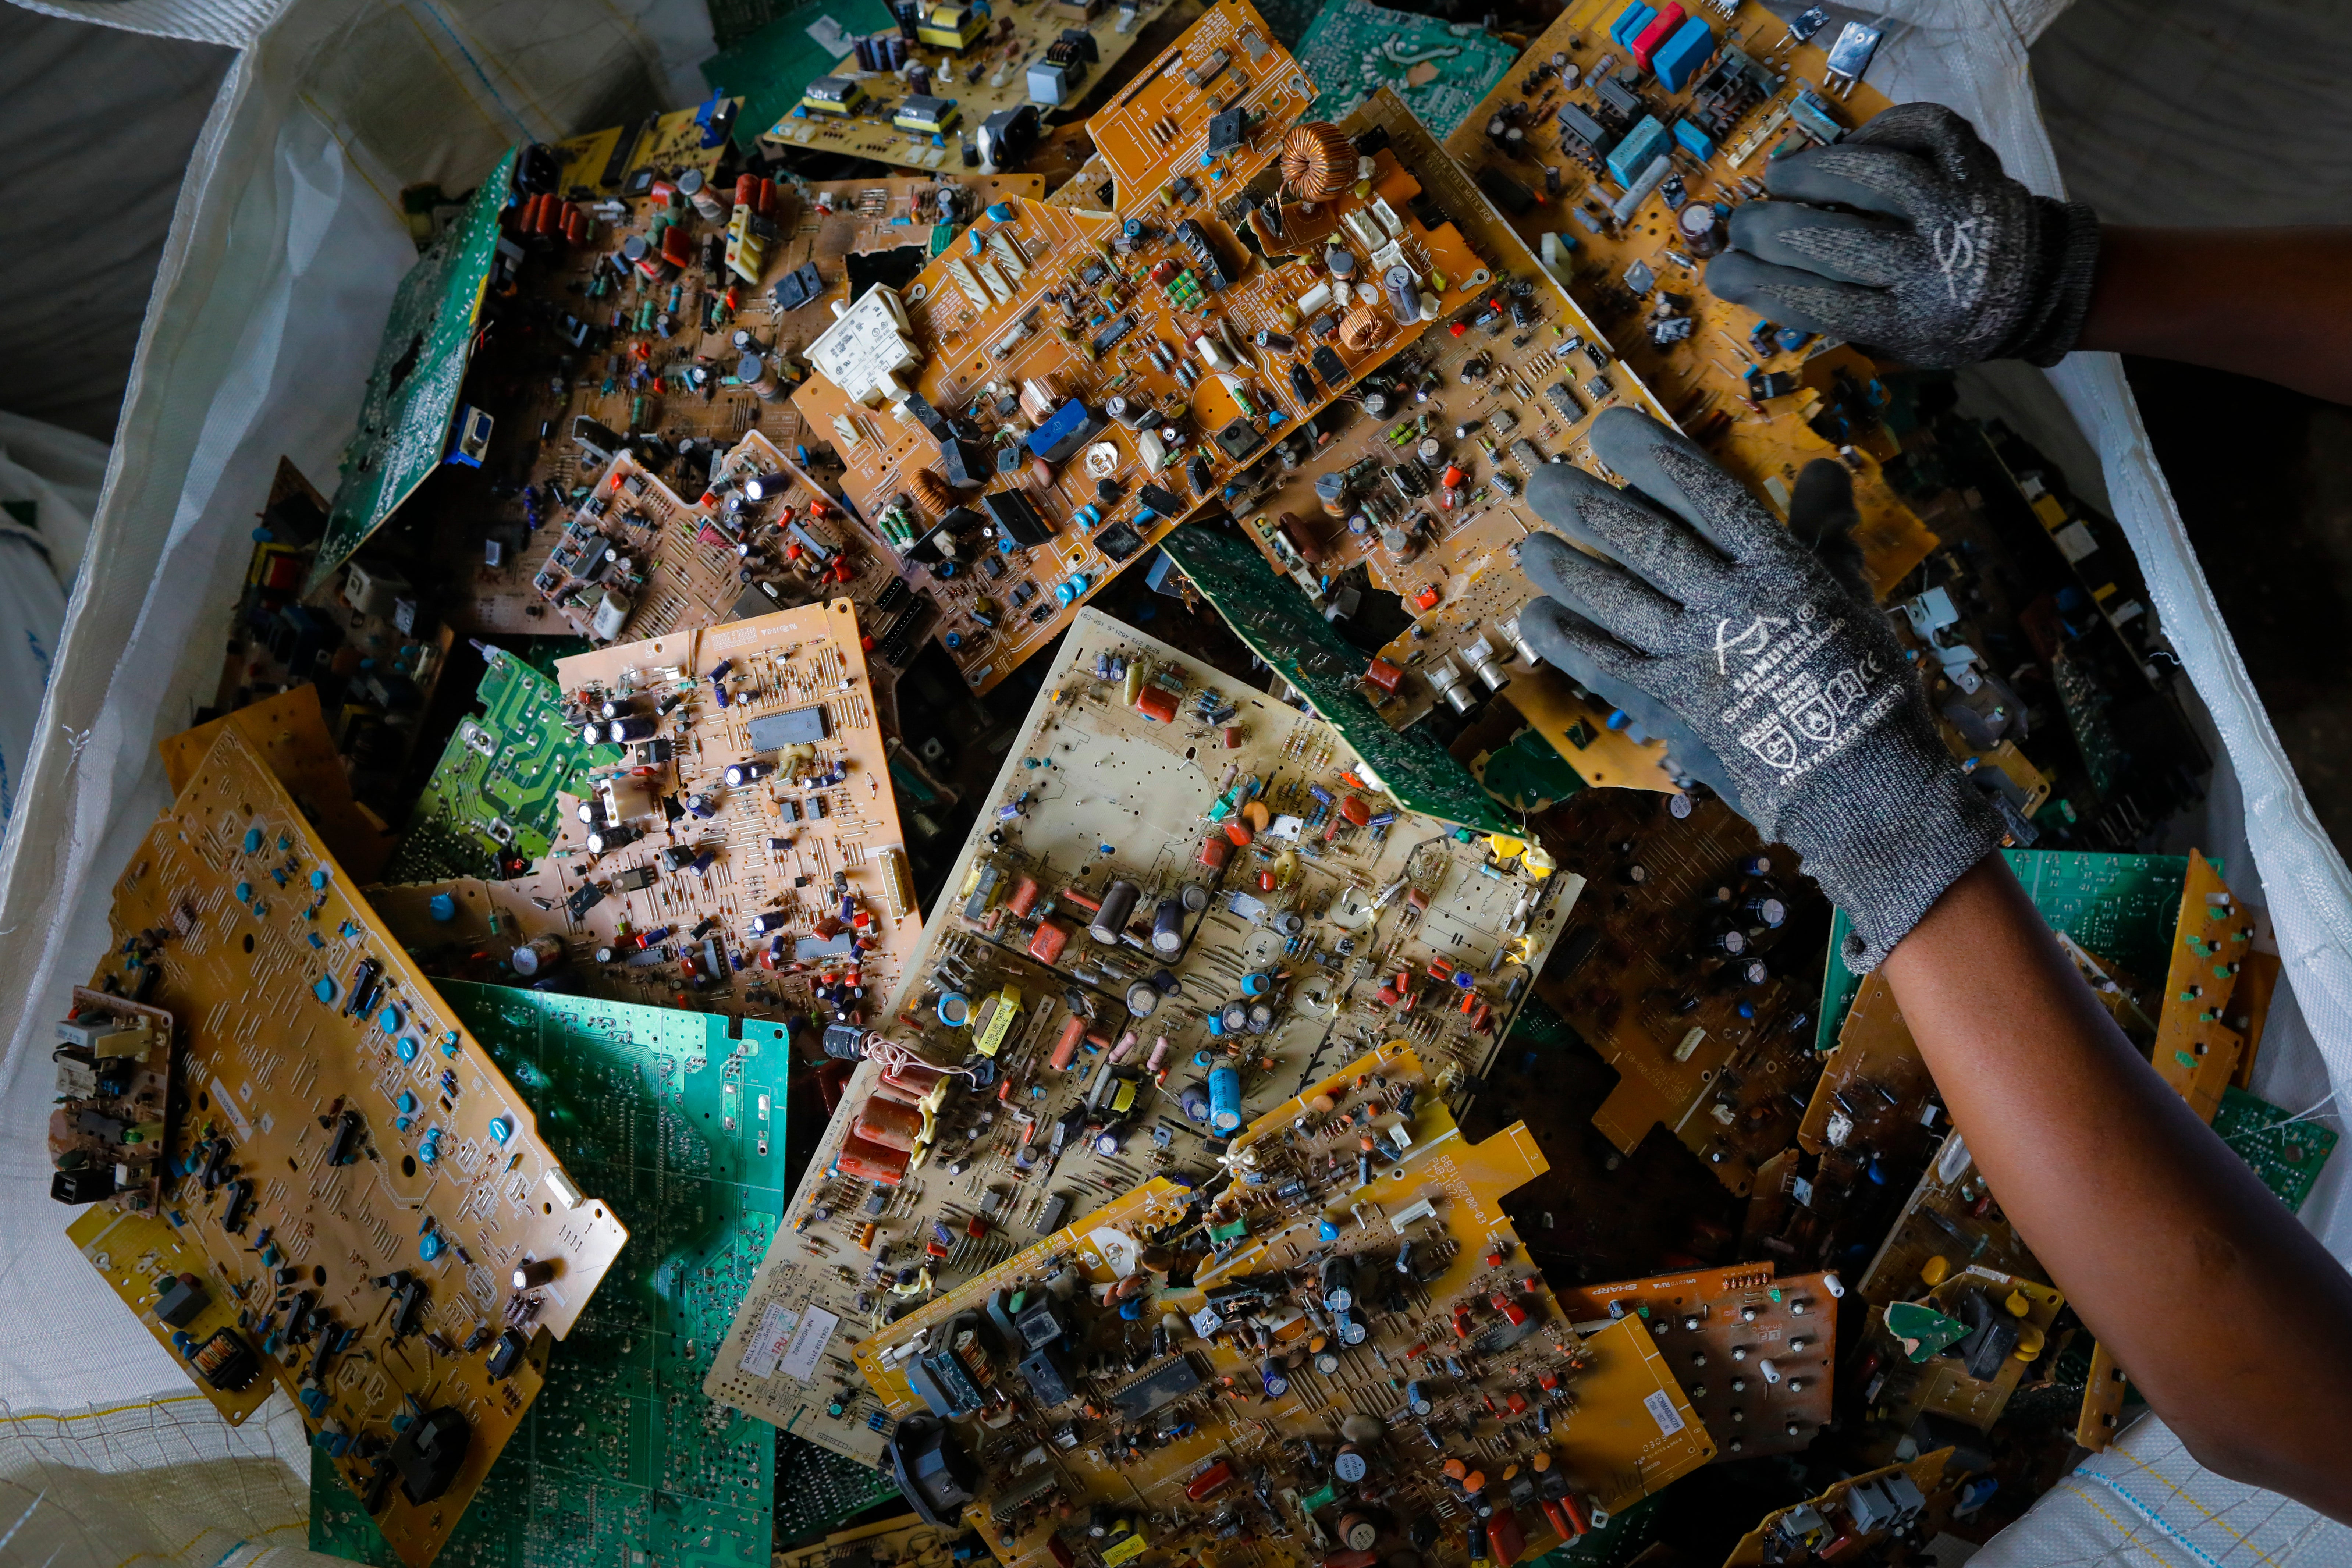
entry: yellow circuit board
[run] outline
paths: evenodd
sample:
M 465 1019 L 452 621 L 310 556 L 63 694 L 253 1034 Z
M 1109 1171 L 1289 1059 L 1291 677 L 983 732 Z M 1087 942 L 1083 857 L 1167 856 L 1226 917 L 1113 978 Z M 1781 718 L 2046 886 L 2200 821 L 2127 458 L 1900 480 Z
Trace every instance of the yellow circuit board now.
M 1719 1458 L 1728 1460 L 1808 1448 L 1831 1417 L 1836 1349 L 1836 1301 L 1845 1291 L 1838 1275 L 1827 1272 L 1776 1278 L 1771 1265 L 1751 1263 L 1677 1275 L 1559 1290 L 1560 1306 L 1588 1335 L 1613 1319 L 1640 1317 L 1688 1399 L 1717 1440 Z
M 175 795 L 194 774 L 222 731 L 235 727 L 280 781 L 346 872 L 363 882 L 373 879 L 388 859 L 395 837 L 383 823 L 352 797 L 349 773 L 324 725 L 317 686 L 307 682 L 248 704 L 196 728 L 165 738 L 158 745 L 170 787 Z
M 236 1282 L 217 1269 L 194 1236 L 158 1215 L 132 1213 L 96 1205 L 78 1216 L 67 1228 L 67 1236 L 155 1339 L 180 1354 L 173 1336 L 184 1333 L 191 1346 L 201 1346 L 224 1334 L 240 1338 L 237 1300 L 228 1289 Z M 201 1385 L 207 1401 L 232 1425 L 241 1424 L 267 1403 L 279 1384 L 261 1373 L 257 1364 L 238 1386 Z M 197 1288 L 173 1301 L 166 1297 L 193 1279 Z M 179 1321 L 168 1323 L 161 1314 L 166 1310 Z
M 1815 430 L 1841 396 L 1864 395 L 1875 367 L 1855 351 L 1815 338 L 1789 348 L 1753 331 L 1754 313 L 1709 295 L 1703 284 L 1704 244 L 1685 237 L 1676 223 L 1683 208 L 1709 202 L 1735 205 L 1760 194 L 1765 154 L 1785 142 L 1810 143 L 1809 125 L 1843 130 L 1865 122 L 1888 105 L 1880 93 L 1858 81 L 1843 92 L 1827 89 L 1827 50 L 1843 26 L 1833 21 L 1805 43 L 1758 0 L 1744 0 L 1727 20 L 1698 11 L 1717 34 L 1712 61 L 1677 92 L 1643 72 L 1630 91 L 1633 116 L 1691 121 L 1713 144 L 1705 159 L 1670 138 L 1668 180 L 1637 201 L 1563 139 L 1558 115 L 1565 104 L 1614 123 L 1601 83 L 1633 63 L 1607 28 L 1626 8 L 1622 0 L 1576 0 L 1528 48 L 1525 71 L 1509 72 L 1447 139 L 1447 146 L 1539 253 L 1547 233 L 1572 240 L 1554 264 L 1577 299 L 1677 423 L 1784 519 L 1797 472 L 1812 458 L 1842 458 L 1853 472 L 1866 577 L 1882 596 L 1933 550 L 1936 539 L 1884 481 L 1880 465 L 1897 451 L 1884 431 L 1842 445 Z M 1750 372 L 1791 378 L 1788 391 L 1761 396 Z
M 1960 1134 L 1953 1132 L 1943 1140 L 1855 1287 L 1864 1299 L 1878 1306 L 1912 1298 L 1963 1264 L 1974 1263 L 2040 1280 L 2046 1272 L 2008 1221 L 1985 1179 L 1977 1170 Z
M 2210 1123 L 2246 1050 L 2246 1037 L 2224 1023 L 2242 969 L 2252 956 L 2255 921 L 2251 911 L 2237 900 L 2212 864 L 2192 849 L 2165 985 L 2152 1061 L 2158 1074 L 2186 1100 L 2200 1119 Z
M 1976 1310 L 1997 1327 L 2005 1322 L 2014 1332 L 2014 1349 L 2001 1355 L 1987 1377 L 1975 1376 L 1958 1346 L 1913 1362 L 1904 1341 L 1889 1324 L 1888 1313 L 1911 1303 L 1871 1306 L 1863 1357 L 1877 1368 L 1863 1390 L 1867 1423 L 1862 1436 L 1861 1451 L 1892 1457 L 1922 1413 L 1949 1417 L 1982 1432 L 1991 1429 L 2028 1368 L 2048 1347 L 2048 1336 L 2064 1301 L 2063 1292 L 2042 1281 L 1972 1263 L 1947 1273 L 1916 1302 L 1960 1321 Z
M 1011 751 L 891 1002 L 827 1045 L 859 1062 L 705 1385 L 711 1397 L 869 1464 L 879 1456 L 887 1424 L 849 1363 L 846 1348 L 911 1307 L 996 1266 L 1105 1200 L 1164 1173 L 1207 1173 L 1223 1139 L 1345 1060 L 1401 1037 L 1454 1095 L 1486 1071 L 1583 884 L 1570 873 L 1540 875 L 1489 841 L 1399 808 L 1362 781 L 1333 730 L 1091 610 L 1079 616 Z
M 829 1533 L 820 1541 L 772 1552 L 771 1568 L 948 1568 L 954 1559 L 950 1552 L 961 1533 L 959 1526 L 933 1526 L 910 1514 Z
M 1441 1563 L 1529 1559 L 1713 1458 L 1715 1447 L 1637 1315 L 1580 1333 L 1522 1252 L 1500 1199 L 1546 1166 L 1523 1123 L 1474 1148 L 1463 1140 L 1432 1077 L 1401 1040 L 1358 1059 L 1252 1122 L 1222 1158 L 1229 1184 L 1215 1196 L 1157 1178 L 894 1323 L 857 1347 L 857 1366 L 901 1424 L 890 1458 L 903 1474 L 929 1444 L 961 1444 L 971 1467 L 963 1513 L 1008 1568 L 1068 1563 L 1081 1531 L 1107 1562 L 1368 1562 L 1399 1549 Z M 928 1503 L 957 1504 L 955 1492 L 930 1491 Z
M 1415 212 L 1423 184 L 1392 150 L 1360 154 L 1346 128 L 1299 124 L 1313 88 L 1244 0 L 1224 0 L 1088 122 L 1117 204 L 1108 212 L 1019 201 L 999 208 L 901 290 L 877 286 L 807 351 L 816 373 L 794 395 L 811 441 L 829 444 L 842 491 L 881 543 L 918 567 L 945 621 L 964 626 L 951 653 L 974 691 L 984 692 L 1066 627 L 1076 607 L 1286 433 L 1493 281 L 1491 268 L 1449 220 L 1429 228 Z M 1307 173 L 1288 184 L 1284 172 L 1294 154 Z
M 235 1305 L 238 1327 L 180 1350 L 200 1390 L 242 1414 L 250 1381 L 271 1380 L 301 1405 L 307 1428 L 413 1568 L 431 1561 L 536 1395 L 550 1338 L 569 1332 L 627 1237 L 597 1198 L 582 1194 L 540 1137 L 530 1110 L 381 924 L 257 751 L 231 726 L 133 857 L 112 905 L 113 949 L 95 977 L 100 987 L 152 970 L 146 995 L 178 1021 L 187 1107 L 170 1145 L 177 1172 L 160 1205 L 204 1268 L 184 1267 L 206 1295 Z M 173 1345 L 160 1317 L 148 1313 L 150 1330 Z
M 1135 0 L 1135 4 L 1057 0 L 991 13 L 987 5 L 915 0 L 913 22 L 878 37 L 896 55 L 897 66 L 845 55 L 829 75 L 855 88 L 851 112 L 832 112 L 838 100 L 809 96 L 759 134 L 761 146 L 772 153 L 809 153 L 858 157 L 919 171 L 957 171 L 983 123 L 995 114 L 1025 110 L 1039 123 L 1065 117 L 1094 95 L 1136 47 L 1200 15 L 1200 0 Z M 918 120 L 918 97 L 948 100 L 950 107 Z
M 856 613 L 846 599 L 573 655 L 556 665 L 566 711 L 626 749 L 620 765 L 591 778 L 585 799 L 568 798 L 561 833 L 539 868 L 512 881 L 462 879 L 373 890 L 385 922 L 436 971 L 462 978 L 530 981 L 561 972 L 587 990 L 625 1000 L 780 1017 L 861 1012 L 872 1017 L 904 976 L 921 921 Z
M 1858 1555 L 1900 1531 L 1916 1531 L 1918 1539 L 1931 1539 L 1952 1509 L 1957 1483 L 1964 1477 L 1952 1466 L 1953 1449 L 1947 1447 L 1840 1480 L 1811 1500 L 1770 1513 L 1733 1548 L 1725 1568 L 1758 1568 L 1761 1565 L 1829 1556 Z

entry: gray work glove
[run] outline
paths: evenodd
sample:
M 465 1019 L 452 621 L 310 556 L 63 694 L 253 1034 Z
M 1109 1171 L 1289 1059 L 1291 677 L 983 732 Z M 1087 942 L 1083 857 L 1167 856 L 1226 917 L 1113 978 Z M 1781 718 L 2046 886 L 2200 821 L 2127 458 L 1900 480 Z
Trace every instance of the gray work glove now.
M 1882 613 L 1874 605 L 1835 521 L 1852 503 L 1843 477 L 1814 466 L 1799 479 L 1812 526 L 1830 525 L 1821 553 L 1783 528 L 1692 442 L 1633 409 L 1615 407 L 1597 416 L 1590 436 L 1595 456 L 1630 486 L 1622 491 L 1571 464 L 1539 467 L 1527 491 L 1536 515 L 1568 537 L 1538 532 L 1522 545 L 1521 563 L 1545 595 L 1519 613 L 1520 632 L 1541 656 L 1666 740 L 1670 755 L 1728 800 L 1765 837 L 1787 844 L 1853 924 L 1845 962 L 1859 973 L 1874 967 L 1952 882 L 2002 840 L 2001 819 L 1942 744 L 1920 683 Z
M 1705 278 L 1711 291 L 1779 323 L 1848 341 L 1868 353 L 1922 366 L 1943 367 L 2007 357 L 2051 366 L 2074 349 L 2087 310 L 2098 251 L 2098 223 L 2089 205 L 2037 196 L 2002 172 L 1998 156 L 1962 118 L 1940 105 L 1913 101 L 1890 108 L 1839 142 L 1771 161 L 1764 177 L 1772 200 L 1745 203 L 1728 219 L 1729 248 L 1711 260 Z

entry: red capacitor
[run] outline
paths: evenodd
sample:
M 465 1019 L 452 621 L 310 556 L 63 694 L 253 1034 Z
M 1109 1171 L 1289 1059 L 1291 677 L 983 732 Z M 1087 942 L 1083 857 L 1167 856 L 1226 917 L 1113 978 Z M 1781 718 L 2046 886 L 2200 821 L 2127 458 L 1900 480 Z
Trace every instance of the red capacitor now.
M 1440 603 L 1442 595 L 1438 588 L 1433 585 L 1426 586 L 1415 594 L 1413 602 L 1420 609 L 1426 610 L 1434 608 Z
M 1050 1058 L 1050 1066 L 1058 1070 L 1066 1069 L 1074 1060 L 1076 1049 L 1086 1032 L 1085 1019 L 1080 1016 L 1074 1014 L 1066 1019 Z
M 1237 749 L 1242 745 L 1243 732 L 1241 727 L 1229 725 L 1222 730 L 1222 740 L 1225 749 Z
M 1395 694 L 1402 679 L 1402 671 L 1400 667 L 1385 659 L 1375 658 L 1368 666 L 1363 679 L 1386 693 Z
M 1006 905 L 1014 916 L 1025 918 L 1035 905 L 1039 893 L 1039 888 L 1034 879 L 1024 875 L 1016 882 Z
M 1525 1309 L 1508 1296 L 1498 1293 L 1490 1298 L 1490 1302 L 1514 1327 L 1526 1322 L 1528 1314 Z
M 1323 1563 L 1323 1568 L 1370 1568 L 1380 1561 L 1379 1553 L 1372 1550 L 1351 1550 L 1339 1551 L 1327 1557 Z
M 1066 945 L 1070 936 L 1069 928 L 1050 918 L 1041 922 L 1028 947 L 1029 955 L 1048 965 L 1055 962 Z
M 1063 1538 L 1058 1531 L 1048 1536 L 1046 1543 L 1057 1568 L 1073 1568 L 1076 1562 L 1075 1551 Z
M 912 1107 L 920 1100 L 922 1095 L 904 1085 L 893 1083 L 887 1077 L 874 1085 L 873 1095 Z
M 1513 1511 L 1508 1506 L 1498 1505 L 1486 1523 L 1490 1556 L 1495 1568 L 1508 1568 L 1524 1554 L 1526 1547 L 1524 1534 Z
M 692 244 L 682 225 L 673 224 L 663 232 L 662 249 L 664 257 L 671 265 L 683 268 L 693 260 Z
M 1656 50 L 1670 39 L 1686 17 L 1684 6 L 1670 1 L 1635 37 L 1631 47 L 1632 56 L 1642 69 L 1647 71 L 1653 69 L 1653 60 Z
M 1400 994 L 1392 985 L 1383 984 L 1378 992 L 1378 998 L 1383 1005 L 1395 1006 L 1401 999 Z
M 1180 271 L 1178 264 L 1171 258 L 1163 258 L 1152 264 L 1150 275 L 1154 282 L 1164 285 L 1172 280 Z
M 1246 847 L 1253 842 L 1254 833 L 1248 826 L 1236 818 L 1224 824 L 1223 831 L 1230 843 L 1237 847 Z
M 1277 879 L 1271 870 L 1259 872 L 1257 884 L 1261 891 L 1273 892 L 1277 886 Z
M 563 231 L 566 240 L 576 246 L 587 244 L 590 235 L 590 220 L 580 208 L 566 205 L 563 220 Z
M 918 1099 L 929 1094 L 947 1075 L 944 1071 L 918 1062 L 907 1062 L 884 1074 L 879 1085 L 903 1089 L 911 1093 Z
M 1230 1461 L 1220 1459 L 1187 1484 L 1186 1491 L 1189 1500 L 1197 1501 L 1204 1500 L 1234 1479 L 1234 1472 Z
M 755 212 L 761 216 L 773 216 L 776 209 L 776 189 L 773 180 L 761 178 L 757 184 Z
M 1155 682 L 1147 681 L 1142 684 L 1134 703 L 1135 709 L 1158 722 L 1172 722 L 1177 711 L 1176 695 Z
M 860 1137 L 854 1131 L 845 1137 L 837 1160 L 838 1169 L 845 1177 L 894 1186 L 902 1182 L 908 1162 L 907 1152 L 875 1144 Z
M 1085 910 L 1090 915 L 1099 911 L 1101 905 L 1100 900 L 1076 887 L 1066 887 L 1060 896 L 1061 901 Z
M 1205 839 L 1198 857 L 1200 863 L 1213 869 L 1222 869 L 1229 861 L 1234 846 L 1223 835 L 1212 832 Z
M 852 1129 L 856 1136 L 869 1142 L 890 1149 L 910 1150 L 920 1141 L 924 1120 L 919 1109 L 898 1100 L 873 1095 L 861 1108 Z
M 1456 465 L 1449 464 L 1444 472 L 1442 480 L 1444 488 L 1450 489 L 1458 489 L 1465 482 L 1466 475 Z
M 1351 794 L 1342 798 L 1340 805 L 1341 815 L 1350 823 L 1360 827 L 1369 824 L 1372 814 L 1367 803 L 1359 795 Z
M 1418 888 L 1408 889 L 1406 897 L 1409 907 L 1417 911 L 1424 911 L 1428 904 L 1428 895 Z
M 735 185 L 734 201 L 737 205 L 751 204 L 757 212 L 756 199 L 758 188 L 761 182 L 759 176 L 749 174 L 740 174 Z

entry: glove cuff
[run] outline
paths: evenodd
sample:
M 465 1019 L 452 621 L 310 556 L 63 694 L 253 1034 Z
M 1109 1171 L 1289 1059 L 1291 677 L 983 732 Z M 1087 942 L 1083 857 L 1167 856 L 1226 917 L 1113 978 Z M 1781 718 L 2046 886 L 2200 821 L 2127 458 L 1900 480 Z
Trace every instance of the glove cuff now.
M 2085 203 L 2064 203 L 2039 196 L 2033 198 L 2041 226 L 2041 255 L 2046 258 L 2042 277 L 2037 280 L 2033 308 L 2004 352 L 1992 357 L 2019 357 L 2041 368 L 2052 367 L 2074 350 L 2086 319 L 2099 253 L 2100 226 L 2094 210 Z
M 1842 770 L 1834 786 L 1790 804 L 1777 825 L 1780 838 L 1799 852 L 1802 868 L 1852 921 L 1842 955 L 1849 970 L 1860 975 L 1875 968 L 1950 885 L 2004 841 L 2006 828 L 1992 804 L 1958 768 L 1925 716 L 1906 707 L 1853 769 Z

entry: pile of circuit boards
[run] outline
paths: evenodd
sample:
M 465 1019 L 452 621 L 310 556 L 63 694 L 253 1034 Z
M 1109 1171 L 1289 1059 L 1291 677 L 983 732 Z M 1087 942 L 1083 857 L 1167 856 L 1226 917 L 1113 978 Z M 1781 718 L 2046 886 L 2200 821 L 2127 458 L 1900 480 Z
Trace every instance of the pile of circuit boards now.
M 1532 41 L 1465 37 L 1457 80 L 1435 24 L 1321 85 L 1249 4 L 897 4 L 826 75 L 509 154 L 468 196 L 414 201 L 423 231 L 331 495 L 285 464 L 267 497 L 214 713 L 163 748 L 175 798 L 121 878 L 109 950 L 57 1030 L 52 1186 L 79 1249 L 228 1421 L 287 1396 L 313 1439 L 312 1547 L 365 1563 L 943 1565 L 1622 1563 L 1655 1540 L 1731 1563 L 1918 1561 L 1996 1530 L 2128 1418 L 2129 1381 L 2078 1323 L 1969 1158 L 1882 980 L 1844 971 L 1839 917 L 1794 863 L 1519 638 L 1527 482 L 1619 405 L 1678 423 L 1780 516 L 1803 463 L 1829 457 L 1853 475 L 1864 571 L 1928 679 L 1946 740 L 2009 826 L 2012 866 L 2128 1037 L 2290 1205 L 2308 1195 L 2335 1135 L 2248 1092 L 2277 965 L 2265 926 L 2206 858 L 2137 852 L 2199 795 L 2206 769 L 2122 536 L 2014 434 L 1960 414 L 1949 378 L 1894 370 L 1707 297 L 1699 271 L 1766 159 L 1866 121 L 1872 27 L 1740 4 L 1577 3 Z

